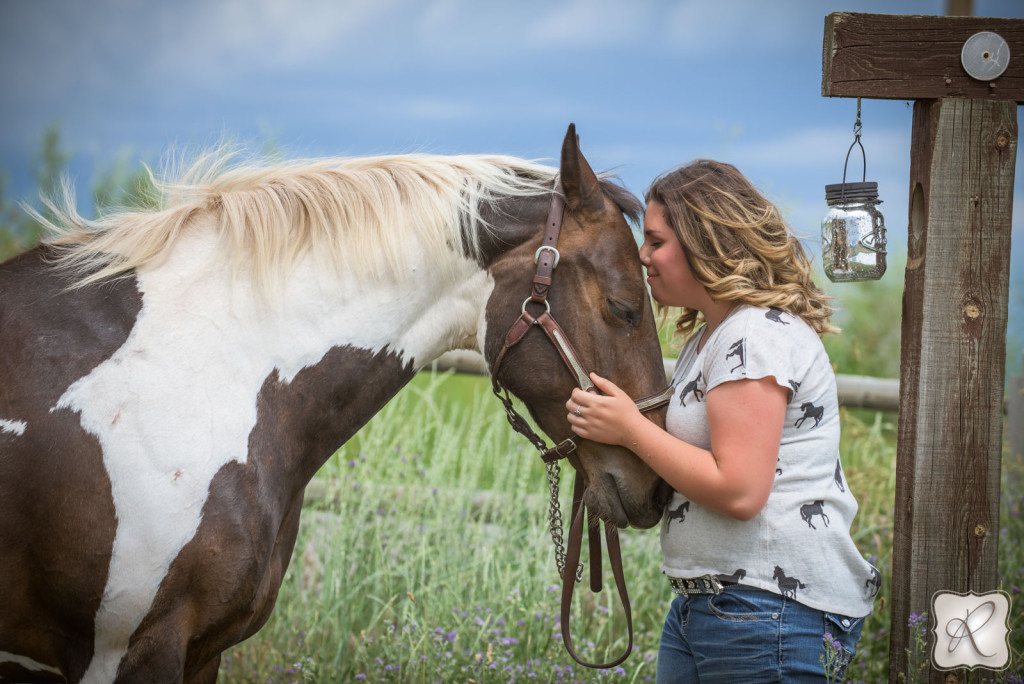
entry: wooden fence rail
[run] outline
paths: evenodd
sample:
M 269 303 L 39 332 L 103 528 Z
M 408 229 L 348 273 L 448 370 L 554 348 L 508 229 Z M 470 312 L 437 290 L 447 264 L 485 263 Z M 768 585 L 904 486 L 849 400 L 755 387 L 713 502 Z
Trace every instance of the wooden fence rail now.
M 852 408 L 864 408 L 878 410 L 897 411 L 899 401 L 899 380 L 893 379 L 837 374 L 837 387 L 840 405 Z M 469 351 L 452 351 L 443 355 L 433 363 L 433 368 L 440 371 L 453 370 L 459 373 L 482 375 L 489 375 L 484 359 L 478 353 Z M 663 360 L 667 379 L 671 377 L 676 360 L 672 358 L 667 358 Z

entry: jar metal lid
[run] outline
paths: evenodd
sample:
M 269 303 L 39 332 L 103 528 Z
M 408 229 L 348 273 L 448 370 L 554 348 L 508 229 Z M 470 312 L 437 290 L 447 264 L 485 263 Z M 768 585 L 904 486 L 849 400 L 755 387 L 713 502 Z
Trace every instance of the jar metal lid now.
M 825 185 L 826 201 L 845 199 L 877 199 L 878 193 L 877 182 L 861 182 L 857 183 L 844 183 Z

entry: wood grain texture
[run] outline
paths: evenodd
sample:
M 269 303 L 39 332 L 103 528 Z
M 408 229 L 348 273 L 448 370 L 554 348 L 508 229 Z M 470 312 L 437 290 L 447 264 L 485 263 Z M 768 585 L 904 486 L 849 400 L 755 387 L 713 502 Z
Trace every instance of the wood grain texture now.
M 832 97 L 855 97 L 909 100 L 960 97 L 982 99 L 1024 101 L 1024 19 L 966 17 L 890 15 L 838 12 L 826 16 L 824 33 L 822 95 Z M 994 31 L 1006 40 L 1010 50 L 1010 61 L 1005 73 L 991 81 L 979 81 L 968 75 L 961 63 L 961 51 L 966 40 L 979 31 Z
M 997 588 L 998 513 L 1011 219 L 1017 136 L 1016 105 L 1012 102 L 948 98 L 915 102 L 911 154 L 911 193 L 907 268 L 904 294 L 893 562 L 890 658 L 890 682 L 906 669 L 906 649 L 913 641 L 906 623 L 910 614 L 929 612 L 935 591 L 986 592 Z M 945 682 L 945 674 L 933 669 L 930 682 Z M 981 670 L 956 681 L 981 681 Z

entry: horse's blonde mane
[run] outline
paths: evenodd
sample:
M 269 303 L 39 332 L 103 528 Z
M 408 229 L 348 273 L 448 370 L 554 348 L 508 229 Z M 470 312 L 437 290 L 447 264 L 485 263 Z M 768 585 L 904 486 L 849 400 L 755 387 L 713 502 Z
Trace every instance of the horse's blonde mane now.
M 151 179 L 159 193 L 158 206 L 153 210 L 121 209 L 103 212 L 96 220 L 85 219 L 76 212 L 74 194 L 66 184 L 59 198 L 43 198 L 55 219 L 35 215 L 51 231 L 59 265 L 70 270 L 80 283 L 94 282 L 162 261 L 181 234 L 201 226 L 214 226 L 233 256 L 235 269 L 245 268 L 261 288 L 270 287 L 293 268 L 308 253 L 357 277 L 401 277 L 414 257 L 439 265 L 451 263 L 450 252 L 476 254 L 480 229 L 486 229 L 480 211 L 484 202 L 498 198 L 529 196 L 550 192 L 557 170 L 531 161 L 498 155 L 444 156 L 423 154 L 306 160 L 272 164 L 237 164 L 231 151 L 221 148 L 199 157 L 183 174 L 163 180 Z

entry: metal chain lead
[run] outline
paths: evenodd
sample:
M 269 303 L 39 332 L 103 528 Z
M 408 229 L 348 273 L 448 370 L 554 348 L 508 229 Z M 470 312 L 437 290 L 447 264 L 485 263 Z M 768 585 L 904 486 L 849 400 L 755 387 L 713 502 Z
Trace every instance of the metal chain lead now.
M 557 461 L 548 461 L 545 465 L 550 494 L 549 509 L 549 529 L 555 552 L 555 562 L 559 577 L 564 579 L 564 573 L 566 553 L 562 531 L 563 523 L 559 498 L 560 474 L 560 467 Z M 492 379 L 492 390 L 504 406 L 507 420 L 513 429 L 524 436 L 543 454 L 548 450 L 547 444 L 529 425 L 523 417 L 515 410 L 507 389 L 501 386 L 496 380 Z M 581 563 L 576 572 L 577 581 L 582 581 L 583 564 Z
M 559 577 L 564 579 L 565 555 L 565 549 L 562 532 L 562 518 L 559 498 L 560 466 L 556 460 L 545 463 L 546 474 L 550 492 L 549 513 L 549 529 L 555 552 L 555 562 Z

